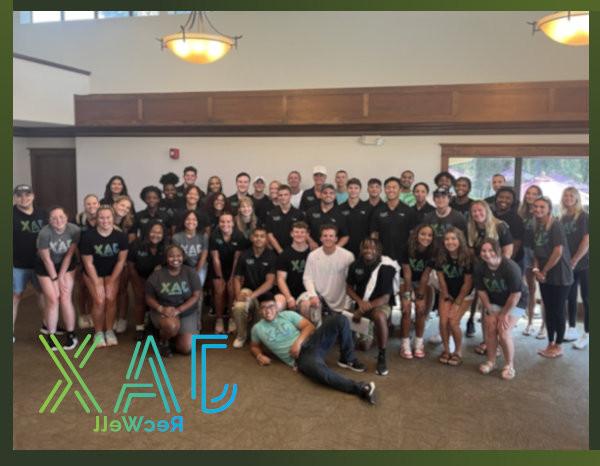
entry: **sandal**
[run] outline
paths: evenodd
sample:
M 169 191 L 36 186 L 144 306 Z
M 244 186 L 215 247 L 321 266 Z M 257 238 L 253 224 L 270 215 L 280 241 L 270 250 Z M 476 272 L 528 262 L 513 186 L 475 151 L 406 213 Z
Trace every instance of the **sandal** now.
M 487 350 L 487 347 L 485 343 L 481 343 L 475 347 L 474 350 L 477 354 L 481 355 L 485 355 Z
M 425 353 L 424 349 L 421 347 L 416 347 L 414 350 L 413 354 L 415 358 L 421 359 L 425 357 L 426 354 Z
M 480 373 L 485 375 L 489 374 L 496 369 L 496 363 L 491 361 L 486 361 L 486 362 L 480 365 L 479 368 Z
M 515 369 L 512 366 L 508 365 L 503 368 L 501 376 L 503 380 L 511 380 L 515 377 L 516 373 Z
M 553 351 L 551 347 L 549 345 L 548 347 L 538 350 L 537 353 L 541 356 L 547 358 L 552 358 L 556 356 L 553 356 Z
M 534 334 L 535 332 L 534 327 L 533 329 L 533 324 L 528 324 L 523 332 L 523 335 L 526 336 L 530 336 Z
M 452 354 L 448 362 L 449 365 L 455 367 L 461 365 L 463 361 L 460 355 L 456 353 L 455 353 L 453 354 Z
M 450 357 L 449 353 L 445 352 L 444 352 L 440 355 L 439 360 L 439 362 L 443 364 L 448 364 L 450 359 Z

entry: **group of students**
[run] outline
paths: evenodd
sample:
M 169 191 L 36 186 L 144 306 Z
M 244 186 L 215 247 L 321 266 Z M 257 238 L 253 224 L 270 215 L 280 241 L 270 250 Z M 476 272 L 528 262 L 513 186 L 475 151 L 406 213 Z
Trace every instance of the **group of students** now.
M 361 200 L 362 182 L 340 169 L 335 175 L 335 185 L 327 183 L 327 168 L 317 165 L 313 170 L 313 187 L 302 191 L 300 172 L 291 171 L 286 185 L 274 180 L 267 186 L 263 177 L 241 172 L 236 177 L 236 194 L 226 197 L 220 177 L 210 176 L 205 192 L 197 184 L 197 168 L 185 167 L 182 185 L 174 172 L 159 177 L 162 188 L 147 185 L 139 194 L 146 208 L 136 212 L 123 177 L 112 176 L 101 199 L 91 193 L 84 198 L 84 209 L 71 223 L 64 207 L 56 206 L 45 212 L 34 206 L 34 193 L 29 185 L 17 185 L 14 190 L 13 231 L 13 328 L 22 294 L 29 281 L 38 289 L 43 313 L 42 334 L 64 334 L 61 344 L 67 351 L 78 345 L 73 290 L 78 288 L 79 328 L 93 328 L 96 347 L 116 345 L 128 322 L 129 283 L 133 291 L 136 340 L 143 340 L 152 327 L 157 333 L 161 355 L 191 352 L 191 336 L 201 328 L 201 308 L 209 301 L 215 319 L 214 333 L 235 333 L 234 348 L 242 348 L 250 337 L 250 350 L 260 365 L 270 364 L 270 353 L 316 381 L 375 402 L 375 383 L 350 380 L 329 369 L 324 360 L 327 351 L 339 340 L 340 354 L 338 365 L 361 373 L 367 369 L 355 356 L 352 329 L 362 328 L 361 343 L 378 343 L 377 375 L 388 375 L 386 351 L 393 307 L 399 305 L 401 312 L 401 358 L 417 360 L 426 356 L 423 338 L 428 313 L 435 307 L 439 314 L 439 333 L 431 340 L 443 343 L 439 361 L 454 367 L 462 364 L 462 317 L 470 310 L 466 333 L 468 337 L 475 334 L 474 316 L 480 302 L 484 340 L 475 350 L 487 358 L 478 369 L 485 375 L 495 370 L 500 347 L 504 358 L 503 379 L 515 377 L 512 330 L 521 316 L 528 316 L 524 335 L 532 335 L 537 282 L 545 310 L 537 338 L 548 336 L 548 346 L 538 352 L 546 358 L 562 356 L 562 342 L 576 340 L 575 347 L 583 350 L 589 341 L 589 214 L 583 210 L 578 189 L 566 188 L 562 197 L 560 218 L 553 217 L 551 202 L 536 185 L 528 187 L 521 203 L 502 175 L 494 175 L 491 183 L 496 194 L 484 200 L 470 199 L 471 180 L 442 171 L 434 178 L 433 205 L 428 202 L 429 186 L 423 182 L 414 183 L 414 173 L 409 170 L 385 180 L 371 179 L 367 182 L 368 199 Z M 575 328 L 579 291 L 585 309 L 584 332 L 580 337 Z M 409 340 L 414 319 L 414 341 Z

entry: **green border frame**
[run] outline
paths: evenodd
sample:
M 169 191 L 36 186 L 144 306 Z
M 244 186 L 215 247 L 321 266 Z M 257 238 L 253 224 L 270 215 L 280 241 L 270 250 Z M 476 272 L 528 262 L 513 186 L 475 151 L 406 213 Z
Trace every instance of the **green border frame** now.
M 296 451 L 292 453 L 285 451 L 134 451 L 86 452 L 80 451 L 34 452 L 12 451 L 12 383 L 4 383 L 0 387 L 3 418 L 0 424 L 0 455 L 7 464 L 30 464 L 40 462 L 47 464 L 70 464 L 80 461 L 87 465 L 104 465 L 109 461 L 127 460 L 130 464 L 158 465 L 166 461 L 201 460 L 212 463 L 277 464 L 284 461 L 288 466 L 303 465 L 309 462 L 332 465 L 397 464 L 426 464 L 438 461 L 448 466 L 511 464 L 533 466 L 564 465 L 570 461 L 582 466 L 600 464 L 600 451 L 568 452 L 500 451 Z M 169 1 L 148 0 L 144 1 L 122 1 L 106 0 L 86 2 L 86 9 L 152 7 L 158 10 L 186 10 L 192 7 L 208 10 L 312 10 L 316 11 L 349 10 L 490 11 L 542 11 L 571 9 L 591 11 L 591 28 L 600 34 L 600 3 L 596 0 L 565 1 L 549 0 L 460 0 L 369 0 L 273 0 Z M 49 9 L 74 10 L 83 8 L 82 1 L 47 2 L 38 0 L 6 2 L 7 8 L 0 17 L 0 39 L 3 44 L 0 61 L 4 83 L 0 88 L 0 102 L 3 109 L 12 109 L 12 10 Z M 0 196 L 7 201 L 0 204 L 0 229 L 5 240 L 0 242 L 0 271 L 3 278 L 0 282 L 0 294 L 7 304 L 11 289 L 12 238 L 10 230 L 12 215 L 12 171 L 12 158 L 6 157 L 0 158 Z M 600 412 L 596 403 L 600 374 L 590 370 L 590 450 L 600 450 Z M 11 356 L 2 358 L 0 363 L 4 380 L 12 381 L 12 345 L 10 341 L 10 325 L 7 320 L 0 339 L 0 349 Z M 12 110 L 0 113 L 0 144 L 5 154 L 12 153 Z M 594 143 L 592 133 L 600 131 L 600 118 L 594 119 L 591 115 L 600 114 L 600 97 L 592 92 L 590 87 L 590 145 Z M 590 82 L 600 74 L 599 47 L 590 46 Z M 590 345 L 590 368 L 598 360 L 599 346 Z M 590 170 L 592 175 L 597 173 L 598 162 L 590 155 Z M 591 295 L 592 308 L 600 291 L 592 286 Z M 592 247 L 590 251 L 592 259 L 599 256 Z M 595 231 L 595 224 L 591 221 L 590 228 Z

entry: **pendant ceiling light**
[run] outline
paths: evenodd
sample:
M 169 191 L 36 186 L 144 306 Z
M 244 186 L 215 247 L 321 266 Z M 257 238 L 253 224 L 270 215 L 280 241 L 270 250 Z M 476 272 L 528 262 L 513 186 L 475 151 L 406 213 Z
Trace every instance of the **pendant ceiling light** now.
M 181 26 L 181 32 L 165 36 L 160 39 L 162 51 L 167 48 L 181 59 L 191 63 L 204 64 L 215 62 L 227 54 L 233 47 L 237 48 L 237 42 L 243 36 L 229 36 L 221 33 L 212 25 L 205 11 L 192 11 L 189 16 L 185 24 Z
M 534 33 L 541 30 L 551 39 L 562 44 L 576 46 L 589 45 L 589 11 L 561 11 L 546 16 L 537 21 L 532 23 Z

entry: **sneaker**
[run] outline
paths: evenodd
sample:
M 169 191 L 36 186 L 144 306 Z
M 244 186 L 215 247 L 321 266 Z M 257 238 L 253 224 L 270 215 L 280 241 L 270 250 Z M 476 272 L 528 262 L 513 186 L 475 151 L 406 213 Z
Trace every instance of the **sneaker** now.
M 339 367 L 346 368 L 356 372 L 365 372 L 366 368 L 366 366 L 357 359 L 348 362 L 340 360 L 337 363 Z
M 589 343 L 589 334 L 587 333 L 583 333 L 579 338 L 573 345 L 574 348 L 577 349 L 581 350 L 586 348 Z
M 381 353 L 378 356 L 376 369 L 375 373 L 378 375 L 383 376 L 388 375 L 389 371 L 387 368 L 386 362 L 386 358 L 385 354 Z
M 216 320 L 214 333 L 218 334 L 222 334 L 224 331 L 224 323 L 222 318 L 217 318 Z
M 538 332 L 536 336 L 536 339 L 540 339 L 540 340 L 548 338 L 547 337 L 546 331 L 545 327 L 541 327 Z
M 63 349 L 67 350 L 71 350 L 75 348 L 77 345 L 79 340 L 78 339 L 74 332 L 68 332 L 65 341 L 62 345 Z
M 56 335 L 62 335 L 67 332 L 65 330 L 63 327 L 57 326 L 57 328 L 55 332 L 53 333 Z M 50 335 L 50 332 L 44 323 L 40 329 L 40 333 L 46 335 Z
M 408 338 L 403 338 L 402 341 L 400 353 L 400 356 L 405 359 L 412 359 L 413 357 L 412 351 L 410 345 L 410 339 Z
M 117 333 L 124 333 L 127 329 L 127 325 L 128 323 L 126 319 L 119 318 L 113 326 L 113 330 Z
M 442 339 L 440 334 L 438 333 L 429 338 L 428 341 L 428 342 L 432 344 L 437 345 L 442 343 Z
M 51 337 L 52 334 L 48 333 L 47 335 L 46 333 L 46 339 L 48 343 L 48 344 L 52 351 L 58 351 L 58 348 Z M 54 335 L 56 335 L 55 333 Z
M 237 330 L 237 326 L 234 319 L 230 317 L 228 321 L 228 328 L 227 333 L 231 334 L 236 332 Z
M 535 334 L 533 324 L 528 324 L 523 332 L 524 337 L 525 336 L 529 336 Z
M 104 334 L 105 333 L 100 331 L 95 333 L 94 337 L 94 341 L 97 348 L 106 347 L 106 342 Z
M 476 332 L 474 323 L 472 320 L 468 320 L 467 322 L 466 329 L 466 337 L 470 338 L 474 336 Z
M 241 349 L 244 345 L 246 340 L 245 338 L 236 337 L 233 343 L 233 348 L 237 349 Z
M 173 355 L 169 341 L 159 341 L 158 343 L 158 347 L 160 355 L 165 358 L 171 358 Z
M 579 336 L 579 334 L 576 328 L 574 327 L 568 327 L 565 333 L 564 337 L 564 341 L 567 342 L 572 342 L 578 340 Z
M 93 327 L 93 322 L 91 318 L 91 315 L 87 314 L 83 315 L 79 315 L 78 318 L 78 327 L 81 329 L 88 329 Z
M 105 332 L 105 336 L 106 346 L 113 346 L 118 345 L 118 340 L 113 330 L 109 330 Z
M 370 382 L 368 383 L 364 383 L 361 387 L 360 397 L 371 404 L 376 404 L 376 396 L 375 391 L 376 387 L 374 382 Z

